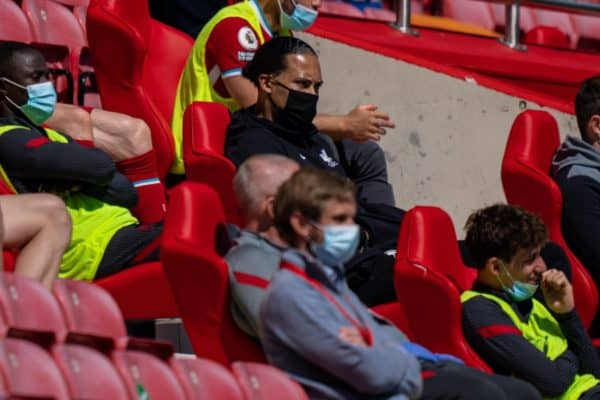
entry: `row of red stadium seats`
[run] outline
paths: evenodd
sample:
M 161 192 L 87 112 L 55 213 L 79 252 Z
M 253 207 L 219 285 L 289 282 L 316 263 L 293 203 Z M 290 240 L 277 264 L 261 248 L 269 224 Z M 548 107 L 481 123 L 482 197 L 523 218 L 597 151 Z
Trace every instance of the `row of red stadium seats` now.
M 0 395 L 22 398 L 84 399 L 140 399 L 145 392 L 149 398 L 192 399 L 220 398 L 235 399 L 301 399 L 306 398 L 301 388 L 275 368 L 262 364 L 237 362 L 231 365 L 231 370 L 208 360 L 191 358 L 179 359 L 173 357 L 172 347 L 167 343 L 125 337 L 124 323 L 117 306 L 105 291 L 87 283 L 66 280 L 56 281 L 53 290 L 54 296 L 37 282 L 16 274 L 4 273 L 0 293 L 3 338 L 0 342 Z
M 547 27 L 558 28 L 565 36 L 562 44 L 566 47 L 575 48 L 579 45 L 584 45 L 586 40 L 600 40 L 600 20 L 593 16 L 578 15 L 536 8 L 520 7 L 520 27 L 522 31 L 527 33 L 537 27 Z M 480 25 L 490 30 L 505 29 L 505 5 L 475 0 L 445 0 L 443 4 L 443 11 L 444 15 L 459 21 Z
M 67 102 L 76 102 L 80 104 L 100 104 L 97 96 L 89 96 L 86 100 L 86 92 L 92 91 L 95 84 L 94 77 L 88 50 L 85 24 L 88 4 L 88 0 L 22 0 L 20 6 L 13 0 L 0 0 L 0 17 L 3 22 L 0 26 L 0 40 L 10 40 L 33 44 L 43 52 L 55 72 L 59 72 L 60 79 L 55 79 L 61 100 Z

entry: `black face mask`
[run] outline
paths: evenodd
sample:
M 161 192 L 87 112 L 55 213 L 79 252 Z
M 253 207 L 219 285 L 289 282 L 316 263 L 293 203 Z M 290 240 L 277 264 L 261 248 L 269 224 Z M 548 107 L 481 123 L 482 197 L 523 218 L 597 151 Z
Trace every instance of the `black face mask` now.
M 319 96 L 291 89 L 279 82 L 274 81 L 274 83 L 284 88 L 288 91 L 288 95 L 286 103 L 283 109 L 277 109 L 277 115 L 276 122 L 285 128 L 296 133 L 308 134 L 314 132 L 315 128 L 312 122 L 316 115 L 317 111 L 317 104 Z

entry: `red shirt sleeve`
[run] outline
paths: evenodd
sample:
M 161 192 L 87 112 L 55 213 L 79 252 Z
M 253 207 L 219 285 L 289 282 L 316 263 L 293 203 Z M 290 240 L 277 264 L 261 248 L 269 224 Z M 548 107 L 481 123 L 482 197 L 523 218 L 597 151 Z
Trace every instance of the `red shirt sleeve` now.
M 241 74 L 241 70 L 253 57 L 260 44 L 258 35 L 248 22 L 242 18 L 238 17 L 232 17 L 225 19 L 216 25 L 211 34 L 207 42 L 207 54 L 219 68 L 223 78 Z

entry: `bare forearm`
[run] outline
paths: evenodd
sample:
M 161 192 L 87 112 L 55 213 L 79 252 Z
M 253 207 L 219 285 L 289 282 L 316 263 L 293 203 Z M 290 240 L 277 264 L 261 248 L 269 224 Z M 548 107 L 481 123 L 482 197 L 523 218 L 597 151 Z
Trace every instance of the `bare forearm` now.
M 344 116 L 338 115 L 323 114 L 319 114 L 313 119 L 313 124 L 317 127 L 318 131 L 327 135 L 335 141 L 341 140 L 350 137 L 349 133 L 345 125 Z

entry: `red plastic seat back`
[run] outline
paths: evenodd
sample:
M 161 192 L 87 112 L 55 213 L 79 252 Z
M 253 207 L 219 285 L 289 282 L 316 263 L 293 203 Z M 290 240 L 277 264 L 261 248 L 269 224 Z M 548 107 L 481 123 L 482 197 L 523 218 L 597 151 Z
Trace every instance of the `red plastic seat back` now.
M 552 157 L 560 142 L 558 127 L 554 118 L 546 111 L 527 110 L 518 115 L 514 122 L 510 132 L 502 163 L 502 182 L 507 201 L 539 215 L 548 228 L 550 239 L 560 245 L 566 253 L 571 264 L 575 300 L 578 312 L 585 326 L 589 327 L 598 307 L 598 292 L 595 284 L 585 268 L 567 246 L 564 240 L 561 229 L 562 201 L 560 190 L 549 174 Z
M 54 44 L 67 46 L 72 49 L 80 48 L 87 45 L 85 33 L 72 11 L 67 7 L 52 0 L 22 0 L 22 7 L 28 18 L 33 29 L 35 40 L 42 43 Z
M 236 170 L 234 164 L 224 156 L 225 140 L 227 130 L 230 120 L 230 114 L 226 107 L 221 104 L 213 102 L 193 102 L 186 110 L 184 115 L 183 144 L 183 154 L 187 178 L 195 182 L 205 183 L 216 190 L 219 195 L 225 211 L 227 221 L 241 226 L 241 213 L 233 189 L 233 180 Z
M 15 41 L 28 43 L 32 41 L 33 37 L 29 23 L 25 15 L 17 4 L 12 0 L 0 0 L 0 19 L 2 22 L 0 25 L 0 40 L 11 41 Z
M 140 384 L 148 394 L 149 399 L 186 399 L 185 393 L 174 372 L 167 363 L 156 357 L 143 352 L 130 350 L 128 351 L 121 351 L 114 354 L 114 363 L 125 382 L 130 393 L 138 393 Z M 132 398 L 142 398 L 139 395 Z
M 462 305 L 460 299 L 461 291 L 470 287 L 469 277 L 463 264 L 458 248 L 457 240 L 451 219 L 444 211 L 436 207 L 414 207 L 404 217 L 398 243 L 395 268 L 395 284 L 398 297 L 403 306 L 414 336 L 414 340 L 435 352 L 452 354 L 464 360 L 467 365 L 486 371 L 490 371 L 489 367 L 482 361 L 465 340 L 462 329 Z
M 581 38 L 592 39 L 596 40 L 600 39 L 600 21 L 597 17 L 593 16 L 579 15 L 573 15 L 572 17 L 574 21 Z
M 203 359 L 178 359 L 173 361 L 173 367 L 183 387 L 187 394 L 187 399 L 192 400 L 216 399 L 239 400 L 243 400 L 244 397 L 240 388 L 229 370 L 225 367 L 211 360 Z
M 172 190 L 171 195 L 170 210 L 164 224 L 161 258 L 185 327 L 196 355 L 216 361 L 227 366 L 234 360 L 264 361 L 264 356 L 256 343 L 238 328 L 231 317 L 229 299 L 228 267 L 221 255 L 227 251 L 228 243 L 224 213 L 218 195 L 212 188 L 201 184 L 185 182 Z
M 104 355 L 93 349 L 79 345 L 71 344 L 66 345 L 55 345 L 52 352 L 55 361 L 61 372 L 68 386 L 71 398 L 76 399 L 98 399 L 121 400 L 129 400 L 129 394 L 123 380 L 107 356 Z
M 103 107 L 109 110 L 124 113 L 144 120 L 151 129 L 154 148 L 157 152 L 160 176 L 165 176 L 173 160 L 174 146 L 170 123 L 179 77 L 184 67 L 193 44 L 192 39 L 185 34 L 151 19 L 147 0 L 92 0 L 88 9 L 87 22 L 87 33 Z
M 570 14 L 564 12 L 540 9 L 535 9 L 535 17 L 538 25 L 543 26 L 553 27 L 565 33 L 569 38 L 571 48 L 576 48 L 579 38 L 579 34 L 573 18 Z
M 457 242 L 456 233 L 451 219 L 445 211 L 436 207 L 429 207 L 419 206 L 412 209 L 407 213 L 408 219 L 403 220 L 399 237 L 397 251 L 397 259 L 406 260 L 411 263 L 424 266 L 439 273 L 452 281 L 459 291 L 465 291 L 471 288 L 476 274 L 475 270 L 464 266 L 462 260 Z
M 545 26 L 537 26 L 526 33 L 524 40 L 525 43 L 559 48 L 570 48 L 571 44 L 567 35 L 557 28 Z
M 473 0 L 444 0 L 443 7 L 444 16 L 454 19 L 461 22 L 478 25 L 490 30 L 494 30 L 495 23 L 490 5 L 484 2 Z
M 125 319 L 130 320 L 140 319 L 173 318 L 178 316 L 178 312 L 173 295 L 162 266 L 161 262 L 149 262 L 120 272 L 102 279 L 95 281 L 95 283 L 110 293 L 117 303 Z
M 67 386 L 59 370 L 47 351 L 29 341 L 10 338 L 5 338 L 0 343 L 0 365 L 10 394 L 18 398 L 36 398 L 60 400 L 70 399 Z
M 52 0 L 58 3 L 62 4 L 71 8 L 73 12 L 83 31 L 86 32 L 86 19 L 87 9 L 89 5 L 89 0 Z
M 9 329 L 8 336 L 24 337 L 35 341 L 41 345 L 48 348 L 55 342 L 61 343 L 65 340 L 67 331 L 65 321 L 59 305 L 50 291 L 37 281 L 16 273 L 3 273 L 2 286 L 3 293 L 0 297 L 0 305 L 6 318 L 6 322 Z
M 108 292 L 96 285 L 86 282 L 71 280 L 56 280 L 53 285 L 53 292 L 61 307 L 65 317 L 68 331 L 72 333 L 113 339 L 116 342 L 125 338 L 127 334 L 121 313 L 115 301 Z
M 395 301 L 389 303 L 381 304 L 371 308 L 372 312 L 384 318 L 395 326 L 405 334 L 410 340 L 414 339 L 414 335 L 411 328 L 406 316 L 403 305 L 399 301 Z
M 292 380 L 282 371 L 272 366 L 265 364 L 246 362 L 236 362 L 232 364 L 232 370 L 245 394 L 245 398 L 249 400 L 308 400 L 308 397 L 300 385 L 296 382 Z

